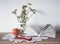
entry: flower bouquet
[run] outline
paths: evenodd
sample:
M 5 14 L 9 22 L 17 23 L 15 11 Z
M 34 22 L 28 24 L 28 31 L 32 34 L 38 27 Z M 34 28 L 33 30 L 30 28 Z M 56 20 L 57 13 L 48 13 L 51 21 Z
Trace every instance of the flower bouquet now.
M 23 33 L 24 31 L 25 30 L 27 26 L 26 27 L 26 22 L 30 19 L 33 14 L 37 14 L 36 13 L 37 10 L 36 10 L 31 7 L 33 5 L 30 3 L 25 4 L 27 5 L 22 5 L 22 9 L 20 14 L 19 15 L 18 17 L 17 12 L 18 9 L 13 10 L 12 13 L 13 14 L 15 15 L 19 23 L 20 27 L 20 28 L 22 31 Z

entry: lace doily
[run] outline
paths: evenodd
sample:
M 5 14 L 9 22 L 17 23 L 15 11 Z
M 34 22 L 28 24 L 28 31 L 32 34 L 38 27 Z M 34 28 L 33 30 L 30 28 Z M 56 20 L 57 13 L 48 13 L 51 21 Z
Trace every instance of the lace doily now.
M 38 36 L 36 37 L 32 37 L 32 40 L 31 41 L 20 39 L 14 39 L 15 36 L 12 34 L 7 34 L 1 38 L 4 40 L 7 40 L 15 42 L 24 42 L 22 41 L 31 42 L 42 41 L 42 39 L 48 39 L 48 37 L 42 37 Z M 25 36 L 26 36 L 26 35 L 25 34 Z

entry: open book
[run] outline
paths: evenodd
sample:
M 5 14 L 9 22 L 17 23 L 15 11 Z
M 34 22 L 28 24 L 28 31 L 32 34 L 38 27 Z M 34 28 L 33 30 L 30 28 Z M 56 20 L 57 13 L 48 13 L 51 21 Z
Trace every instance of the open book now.
M 27 32 L 28 36 L 45 36 L 49 37 L 54 38 L 56 37 L 56 33 L 55 29 L 52 25 L 48 24 L 41 29 L 37 30 L 37 27 L 34 31 L 34 29 L 30 27 L 27 27 L 27 29 L 25 31 L 26 34 Z

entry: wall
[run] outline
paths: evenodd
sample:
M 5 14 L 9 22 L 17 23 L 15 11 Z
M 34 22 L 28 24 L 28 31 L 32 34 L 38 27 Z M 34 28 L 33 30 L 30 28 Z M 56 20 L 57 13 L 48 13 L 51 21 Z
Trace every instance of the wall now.
M 33 25 L 38 24 L 36 25 L 40 25 L 44 24 L 42 25 L 49 23 L 53 25 L 54 26 L 59 25 L 60 27 L 60 20 L 59 22 L 60 18 L 60 0 L 0 0 L 0 32 L 11 32 L 12 28 L 17 27 L 18 27 L 18 23 L 16 17 L 11 13 L 13 9 L 14 10 L 16 8 L 20 9 L 17 11 L 19 12 L 18 13 L 20 12 L 18 11 L 21 10 L 21 5 L 28 3 L 32 3 L 33 4 L 33 8 L 37 9 L 37 10 L 41 12 L 37 14 L 36 14 L 31 17 L 30 21 L 27 22 L 28 25 L 32 25 L 33 23 Z M 58 30 L 60 30 L 59 28 Z

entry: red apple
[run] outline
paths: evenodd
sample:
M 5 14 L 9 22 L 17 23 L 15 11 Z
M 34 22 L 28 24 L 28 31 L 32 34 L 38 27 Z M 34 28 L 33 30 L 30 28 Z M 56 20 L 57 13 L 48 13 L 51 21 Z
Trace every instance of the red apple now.
M 17 28 L 13 28 L 12 33 L 14 35 L 18 35 L 20 32 L 21 31 Z

